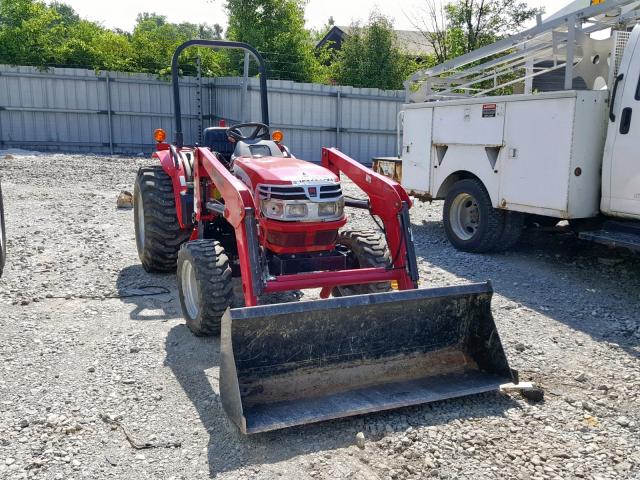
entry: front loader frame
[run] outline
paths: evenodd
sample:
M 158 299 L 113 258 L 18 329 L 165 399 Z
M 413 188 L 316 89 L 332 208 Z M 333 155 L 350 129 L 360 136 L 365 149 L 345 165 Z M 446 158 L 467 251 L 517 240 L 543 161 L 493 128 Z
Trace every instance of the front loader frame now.
M 351 269 L 339 271 L 283 275 L 267 278 L 261 266 L 261 254 L 258 239 L 254 197 L 249 188 L 229 172 L 225 166 L 207 149 L 198 147 L 194 151 L 195 221 L 196 225 L 215 219 L 215 215 L 222 215 L 234 229 L 240 266 L 245 306 L 257 306 L 258 297 L 263 294 L 311 288 L 322 288 L 322 298 L 328 297 L 333 287 L 347 285 L 397 281 L 399 290 L 407 290 L 417 288 L 418 275 L 410 224 L 407 220 L 411 200 L 398 183 L 370 170 L 336 149 L 322 148 L 322 164 L 338 175 L 343 173 L 361 188 L 370 199 L 361 208 L 368 208 L 371 214 L 379 217 L 383 223 L 384 231 L 392 258 L 390 267 Z M 224 203 L 207 202 L 205 192 L 200 190 L 202 185 L 214 184 Z M 203 228 L 195 227 L 193 238 L 202 238 Z

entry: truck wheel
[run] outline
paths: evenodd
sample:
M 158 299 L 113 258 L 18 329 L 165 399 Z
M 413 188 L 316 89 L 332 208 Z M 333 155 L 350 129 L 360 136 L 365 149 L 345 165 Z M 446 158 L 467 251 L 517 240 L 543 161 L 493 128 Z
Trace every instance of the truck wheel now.
M 196 336 L 220 335 L 221 319 L 227 308 L 231 305 L 233 293 L 232 273 L 227 256 L 224 249 L 218 241 L 212 240 L 196 240 L 185 243 L 180 250 L 178 256 L 177 272 L 179 297 L 182 309 L 188 327 Z
M 2 193 L 1 184 L 0 186 L 0 278 L 2 275 L 3 271 L 6 261 L 6 234 L 4 216 L 4 211 Z
M 134 188 L 134 211 L 136 244 L 139 257 L 144 269 L 148 272 L 175 272 L 178 252 L 181 245 L 189 239 L 191 231 L 181 229 L 177 217 L 176 208 L 171 178 L 159 166 L 139 168 Z
M 338 237 L 337 244 L 349 249 L 349 254 L 348 263 L 350 263 L 349 268 L 358 268 L 387 267 L 391 265 L 391 258 L 387 247 L 386 242 L 378 232 L 369 230 L 347 230 L 340 232 Z M 342 286 L 335 287 L 332 291 L 333 296 L 337 297 L 366 294 L 386 292 L 391 290 L 391 286 L 390 282 L 381 282 L 377 283 Z
M 497 247 L 501 236 L 504 230 L 505 218 L 504 212 L 493 208 L 489 195 L 482 183 L 476 179 L 464 179 L 455 183 L 449 192 L 445 200 L 443 217 L 445 232 L 452 245 L 459 250 L 475 253 L 482 253 L 490 251 Z
M 520 212 L 510 211 L 505 211 L 504 214 L 505 218 L 503 231 L 493 251 L 506 251 L 514 247 L 521 237 L 524 226 L 526 215 Z

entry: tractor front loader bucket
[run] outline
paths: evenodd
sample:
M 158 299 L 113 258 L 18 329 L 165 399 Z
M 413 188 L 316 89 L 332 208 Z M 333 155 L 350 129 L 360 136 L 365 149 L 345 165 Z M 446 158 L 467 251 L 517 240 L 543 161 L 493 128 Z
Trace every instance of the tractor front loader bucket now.
M 422 289 L 227 310 L 222 322 L 221 345 L 221 395 L 224 408 L 243 433 L 256 433 L 315 422 L 453 398 L 498 389 L 502 383 L 518 382 L 508 364 L 491 312 L 492 287 L 489 283 L 453 287 Z

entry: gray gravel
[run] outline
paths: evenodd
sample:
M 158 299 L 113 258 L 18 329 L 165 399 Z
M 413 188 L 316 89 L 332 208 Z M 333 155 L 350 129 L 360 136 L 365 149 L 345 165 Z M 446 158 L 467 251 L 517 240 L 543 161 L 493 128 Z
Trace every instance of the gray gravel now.
M 546 402 L 532 405 L 518 395 L 488 394 L 243 438 L 224 415 L 218 393 L 219 340 L 192 337 L 181 320 L 173 275 L 148 275 L 141 269 L 135 252 L 132 213 L 114 208 L 120 190 L 131 190 L 136 170 L 146 159 L 59 155 L 0 159 L 0 173 L 5 194 L 9 253 L 7 269 L 0 285 L 0 478 L 84 479 L 89 478 L 156 479 L 276 479 L 390 479 L 454 478 L 493 479 L 640 478 L 640 260 L 622 251 L 611 251 L 580 243 L 565 232 L 528 231 L 513 253 L 479 256 L 457 252 L 447 243 L 440 220 L 442 204 L 418 204 L 412 211 L 423 286 L 437 286 L 492 279 L 496 292 L 492 307 L 511 363 L 523 380 L 533 380 L 546 389 Z M 121 299 L 108 297 L 140 293 L 148 286 L 167 287 L 171 294 Z M 125 435 L 138 444 L 151 443 L 159 448 L 135 450 Z M 353 219 L 353 224 L 370 225 L 365 215 Z

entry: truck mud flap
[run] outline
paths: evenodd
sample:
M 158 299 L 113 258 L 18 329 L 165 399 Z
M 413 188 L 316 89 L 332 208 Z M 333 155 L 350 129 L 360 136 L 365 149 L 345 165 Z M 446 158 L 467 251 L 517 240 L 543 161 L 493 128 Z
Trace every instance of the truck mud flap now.
M 491 312 L 492 287 L 489 283 L 385 293 L 227 310 L 222 322 L 221 343 L 221 400 L 227 413 L 243 433 L 257 433 L 326 420 L 419 404 L 495 390 L 503 383 L 518 382 L 508 364 Z

